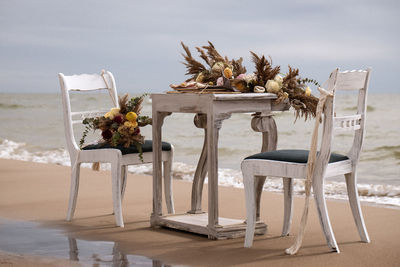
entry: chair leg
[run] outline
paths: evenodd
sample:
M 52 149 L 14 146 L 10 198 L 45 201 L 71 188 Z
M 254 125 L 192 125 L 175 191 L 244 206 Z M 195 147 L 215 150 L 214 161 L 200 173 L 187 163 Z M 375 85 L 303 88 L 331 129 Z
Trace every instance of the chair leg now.
M 71 178 L 70 193 L 69 202 L 66 221 L 71 221 L 73 217 L 75 211 L 79 187 L 80 169 L 80 163 L 77 163 L 76 166 L 71 168 Z
M 314 196 L 321 226 L 325 236 L 328 245 L 330 249 L 339 253 L 340 251 L 337 245 L 330 221 L 326 205 L 326 201 L 325 199 L 323 186 L 324 184 L 323 179 L 320 179 L 316 178 L 318 179 L 313 179 L 313 188 Z
M 246 222 L 247 226 L 246 227 L 245 240 L 244 247 L 251 247 L 253 242 L 255 229 L 256 219 L 256 206 L 255 177 L 251 173 L 247 173 L 243 170 L 243 180 L 245 192 L 246 204 L 246 218 L 247 216 Z
M 123 219 L 122 215 L 121 196 L 121 165 L 116 163 L 111 163 L 112 183 L 112 190 L 113 204 L 113 208 L 115 216 L 117 226 L 124 227 Z
M 351 208 L 353 215 L 359 234 L 362 241 L 365 242 L 369 243 L 370 239 L 364 222 L 362 211 L 360 207 L 360 205 L 357 187 L 357 180 L 356 171 L 351 172 L 353 173 L 345 174 L 348 195 Z
M 123 200 L 124 196 L 127 182 L 127 178 L 128 166 L 124 165 L 121 168 L 121 203 Z
M 79 261 L 79 255 L 78 251 L 79 251 L 77 246 L 77 242 L 75 238 L 69 237 L 68 236 L 69 250 L 69 259 L 73 261 Z
M 165 161 L 163 162 L 164 180 L 164 191 L 167 209 L 169 214 L 171 214 L 175 213 L 173 197 L 173 191 L 172 174 L 171 176 L 172 168 L 172 157 Z
M 260 216 L 261 202 L 261 198 L 264 185 L 266 178 L 266 176 L 257 176 L 253 179 L 255 179 L 255 194 L 256 200 L 255 198 L 256 204 L 256 221 L 260 221 Z
M 285 236 L 289 235 L 292 219 L 292 214 L 293 194 L 293 179 L 291 178 L 283 178 L 283 182 L 284 200 L 284 215 L 282 232 L 281 236 Z

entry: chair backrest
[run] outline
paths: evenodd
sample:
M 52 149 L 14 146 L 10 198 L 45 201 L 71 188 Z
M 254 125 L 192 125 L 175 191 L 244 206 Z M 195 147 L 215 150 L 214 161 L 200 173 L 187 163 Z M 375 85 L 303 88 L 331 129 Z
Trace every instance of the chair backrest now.
M 347 156 L 352 160 L 353 164 L 358 163 L 364 137 L 367 103 L 367 92 L 369 83 L 371 68 L 367 68 L 366 70 L 340 71 L 336 69 L 332 72 L 327 82 L 327 90 L 333 92 L 333 97 L 328 97 L 324 110 L 324 122 L 320 152 L 318 161 L 323 164 L 327 164 L 330 156 L 331 151 L 330 151 L 334 133 L 346 131 L 354 131 L 354 138 L 352 146 Z M 348 91 L 349 93 L 354 92 L 358 94 L 357 109 L 356 114 L 347 116 L 336 116 L 335 105 L 336 98 L 335 93 L 339 91 Z
M 58 74 L 61 88 L 62 96 L 64 120 L 65 132 L 67 147 L 72 162 L 75 157 L 79 148 L 74 136 L 73 125 L 75 124 L 82 123 L 83 118 L 90 117 L 101 116 L 110 110 L 77 111 L 72 111 L 70 101 L 70 92 L 72 91 L 87 92 L 101 90 L 107 90 L 112 100 L 114 107 L 118 107 L 118 97 L 114 78 L 111 72 L 106 71 L 102 71 L 102 74 L 84 74 L 68 76 L 61 73 Z

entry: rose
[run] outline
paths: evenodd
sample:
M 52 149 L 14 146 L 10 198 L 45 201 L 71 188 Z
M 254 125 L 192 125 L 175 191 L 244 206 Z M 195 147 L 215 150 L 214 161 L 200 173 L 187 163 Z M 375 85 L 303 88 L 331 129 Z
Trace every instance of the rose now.
M 224 63 L 222 62 L 216 62 L 212 67 L 212 71 L 215 72 L 222 72 L 222 71 L 224 68 Z
M 278 86 L 282 87 L 283 80 L 282 76 L 278 75 L 276 75 L 274 79 L 274 81 L 275 81 L 280 85 Z
M 114 116 L 118 114 L 119 112 L 120 114 L 120 108 L 112 108 L 110 111 L 113 116 L 114 114 Z
M 137 116 L 138 115 L 134 112 L 128 112 L 126 115 L 126 119 L 131 122 L 136 122 Z
M 247 74 L 241 73 L 243 74 L 239 74 L 236 78 L 237 79 L 245 79 L 246 75 Z
M 202 83 L 204 80 L 204 75 L 205 74 L 202 73 L 198 74 L 198 75 L 195 81 L 199 83 Z
M 113 108 L 103 116 L 106 118 L 110 118 L 109 119 L 113 120 L 116 115 L 119 114 L 120 110 L 119 108 Z
M 228 79 L 232 78 L 233 73 L 231 69 L 227 67 L 227 68 L 224 69 L 223 73 L 224 77 Z
M 117 115 L 113 117 L 115 118 L 113 120 L 118 123 L 121 124 L 123 120 L 123 116 L 120 114 Z
M 108 112 L 104 115 L 105 118 L 109 118 L 112 119 L 115 117 L 110 113 L 112 112 Z M 113 118 L 111 118 L 111 117 L 112 117 Z
M 305 94 L 306 96 L 310 96 L 311 94 L 311 90 L 309 86 L 307 86 L 307 88 L 305 90 Z
M 277 94 L 280 90 L 281 89 L 278 82 L 277 82 L 273 80 L 268 80 L 265 86 L 267 90 L 267 92 Z
M 106 131 L 105 129 L 102 133 L 102 135 L 103 139 L 107 140 L 111 139 L 113 134 L 112 133 L 108 128 Z
M 257 79 L 255 74 L 253 73 L 249 74 L 247 74 L 244 78 L 244 79 L 248 84 L 254 81 L 256 81 L 256 79 Z
M 219 77 L 217 80 L 216 85 L 219 86 L 223 86 L 224 82 L 223 81 L 223 77 Z
M 132 128 L 136 128 L 138 125 L 139 124 L 135 121 L 136 122 L 127 121 L 125 123 L 124 121 L 124 126 Z

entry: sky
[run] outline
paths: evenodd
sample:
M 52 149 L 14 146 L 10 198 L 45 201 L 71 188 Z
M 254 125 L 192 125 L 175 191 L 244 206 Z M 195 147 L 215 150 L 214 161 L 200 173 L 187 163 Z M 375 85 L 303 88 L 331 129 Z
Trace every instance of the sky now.
M 370 93 L 400 93 L 400 87 L 395 70 L 400 66 L 400 1 L 339 0 L 331 1 L 306 0 L 302 1 L 270 1 L 200 0 L 137 1 L 71 0 L 67 1 L 49 0 L 0 0 L 0 92 L 17 92 L 60 93 L 57 73 L 61 72 L 67 75 L 86 73 L 99 73 L 103 69 L 111 71 L 114 75 L 119 93 L 163 92 L 169 90 L 169 84 L 186 81 L 185 68 L 182 64 L 182 52 L 181 41 L 188 45 L 197 57 L 195 47 L 205 45 L 210 40 L 222 55 L 232 58 L 244 57 L 244 63 L 249 73 L 254 70 L 249 51 L 271 56 L 274 65 L 279 65 L 285 74 L 289 65 L 299 69 L 301 76 L 315 79 L 323 83 L 334 68 L 338 67 L 342 70 L 372 67 Z

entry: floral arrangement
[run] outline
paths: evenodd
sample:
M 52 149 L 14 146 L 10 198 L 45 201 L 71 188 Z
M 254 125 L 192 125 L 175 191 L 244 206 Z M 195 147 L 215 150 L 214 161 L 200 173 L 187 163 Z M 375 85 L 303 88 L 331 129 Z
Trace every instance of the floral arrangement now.
M 299 77 L 299 70 L 288 66 L 289 72 L 285 74 L 280 74 L 280 66 L 273 67 L 271 58 L 267 58 L 263 55 L 260 56 L 250 50 L 252 60 L 255 65 L 255 72 L 247 74 L 245 66 L 242 66 L 243 58 L 229 60 L 226 56 L 224 57 L 220 55 L 213 44 L 209 41 L 207 46 L 196 47 L 201 57 L 209 67 L 205 66 L 200 62 L 193 58 L 189 49 L 182 41 L 181 44 L 185 52 L 183 55 L 185 61 L 183 62 L 187 70 L 186 75 L 191 76 L 186 81 L 180 84 L 175 84 L 169 85 L 175 90 L 181 93 L 188 92 L 209 92 L 213 93 L 225 91 L 225 93 L 273 93 L 278 96 L 274 103 L 288 102 L 295 109 L 296 119 L 303 116 L 306 120 L 310 117 L 315 117 L 318 98 L 312 95 L 310 87 L 306 84 L 312 84 L 319 86 L 318 82 L 312 79 Z
M 85 127 L 80 143 L 80 148 L 82 148 L 85 142 L 85 138 L 90 130 L 101 130 L 101 134 L 102 138 L 101 142 L 105 144 L 109 144 L 115 147 L 119 146 L 128 147 L 135 145 L 139 152 L 139 156 L 142 160 L 142 145 L 144 142 L 144 136 L 141 135 L 140 131 L 140 127 L 148 125 L 152 123 L 152 119 L 147 116 L 140 116 L 140 113 L 145 94 L 138 97 L 132 97 L 130 100 L 127 93 L 123 97 L 119 97 L 119 108 L 113 108 L 103 116 L 92 118 L 86 118 L 82 121 Z

